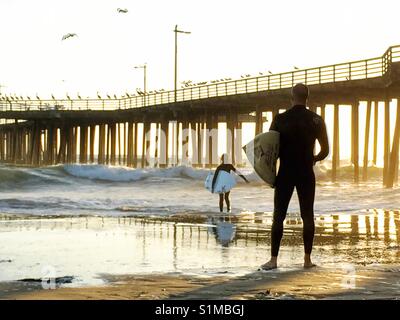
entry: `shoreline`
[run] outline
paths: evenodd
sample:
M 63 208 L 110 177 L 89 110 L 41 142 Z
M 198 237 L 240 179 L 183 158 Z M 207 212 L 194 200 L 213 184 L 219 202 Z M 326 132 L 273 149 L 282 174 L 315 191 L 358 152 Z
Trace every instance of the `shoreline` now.
M 264 263 L 269 253 L 271 215 L 267 213 L 244 213 L 236 215 L 200 214 L 175 214 L 167 216 L 107 217 L 96 216 L 84 217 L 77 216 L 63 217 L 1 215 L 0 224 L 0 299 L 400 299 L 400 212 L 377 210 L 366 214 L 338 215 L 317 217 L 314 243 L 313 258 L 318 267 L 309 271 L 302 268 L 302 226 L 300 217 L 288 215 L 279 260 L 280 268 L 271 272 L 256 272 L 258 266 Z M 43 268 L 54 267 L 54 277 L 61 278 L 73 277 L 72 283 L 62 284 L 55 290 L 42 290 Z M 16 281 L 29 278 L 35 281 Z
M 359 267 L 355 269 L 353 273 L 345 269 L 318 267 L 312 270 L 305 270 L 300 266 L 294 270 L 282 272 L 278 269 L 272 272 L 253 272 L 243 276 L 235 277 L 218 276 L 206 277 L 161 274 L 105 276 L 109 284 L 98 286 L 70 287 L 59 288 L 54 290 L 42 290 L 40 285 L 7 283 L 0 283 L 0 299 L 21 300 L 110 300 L 121 299 L 138 300 L 157 299 L 188 300 L 244 299 L 261 300 L 292 299 L 304 299 L 308 300 L 321 299 L 345 300 L 352 299 L 400 299 L 400 266 L 387 266 L 383 269 L 375 270 L 371 268 Z

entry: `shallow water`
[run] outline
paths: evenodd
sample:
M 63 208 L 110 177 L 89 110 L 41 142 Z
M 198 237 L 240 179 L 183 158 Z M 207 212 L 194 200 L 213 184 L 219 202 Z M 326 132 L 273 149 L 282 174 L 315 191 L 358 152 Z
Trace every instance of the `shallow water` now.
M 58 215 L 62 216 L 79 215 L 90 215 L 113 216 L 145 214 L 150 215 L 167 215 L 178 213 L 216 212 L 218 208 L 218 195 L 212 195 L 204 187 L 204 181 L 209 171 L 205 169 L 198 169 L 182 166 L 165 169 L 132 169 L 124 167 L 113 167 L 97 165 L 64 165 L 40 168 L 25 168 L 0 165 L 0 213 L 36 215 Z M 318 178 L 315 206 L 315 212 L 319 214 L 329 214 L 337 212 L 355 212 L 359 213 L 371 208 L 393 210 L 400 208 L 400 188 L 388 189 L 383 188 L 378 168 L 370 168 L 371 178 L 369 183 L 352 184 L 351 168 L 342 168 L 340 172 L 348 178 L 342 178 L 340 183 L 333 184 L 328 181 L 329 173 L 323 165 L 314 168 Z M 245 211 L 258 212 L 273 212 L 273 190 L 262 183 L 250 168 L 240 169 L 252 183 L 246 184 L 237 177 L 238 184 L 230 194 L 234 214 Z M 288 210 L 295 213 L 299 211 L 297 196 L 295 194 Z
M 271 214 L 262 213 L 242 213 L 229 216 L 218 216 L 206 214 L 189 214 L 164 217 L 82 217 L 34 218 L 2 216 L 0 225 L 0 282 L 28 278 L 33 278 L 74 276 L 72 286 L 104 284 L 105 275 L 149 273 L 177 273 L 204 276 L 220 275 L 237 276 L 253 272 L 265 261 L 269 254 Z M 400 253 L 400 212 L 374 210 L 360 214 L 321 215 L 316 218 L 316 234 L 314 244 L 313 258 L 318 265 L 345 269 L 354 266 L 361 265 L 379 269 L 387 265 L 399 265 Z M 301 268 L 303 250 L 302 243 L 302 226 L 298 215 L 291 213 L 286 221 L 285 232 L 280 253 L 280 268 L 277 272 L 284 272 Z

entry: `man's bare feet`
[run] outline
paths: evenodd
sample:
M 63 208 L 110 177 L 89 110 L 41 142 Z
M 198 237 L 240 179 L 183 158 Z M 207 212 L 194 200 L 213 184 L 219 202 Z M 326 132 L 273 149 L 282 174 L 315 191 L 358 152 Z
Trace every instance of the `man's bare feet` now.
M 316 264 L 312 263 L 311 258 L 309 254 L 306 254 L 304 258 L 304 268 L 308 268 L 306 269 L 316 267 Z
M 272 270 L 277 268 L 277 260 L 272 258 L 271 260 L 264 264 L 260 266 L 258 270 L 261 271 L 265 271 Z
M 307 268 L 305 269 L 316 267 L 317 265 L 311 262 L 304 262 L 304 268 Z

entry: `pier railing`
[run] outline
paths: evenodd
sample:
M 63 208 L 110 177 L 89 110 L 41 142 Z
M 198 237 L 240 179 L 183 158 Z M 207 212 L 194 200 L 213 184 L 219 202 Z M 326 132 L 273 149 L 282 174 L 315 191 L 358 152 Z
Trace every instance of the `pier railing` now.
M 159 92 L 155 93 L 110 99 L 91 98 L 87 99 L 58 99 L 44 100 L 2 96 L 0 102 L 0 110 L 4 111 L 68 110 L 108 110 L 125 109 L 160 105 L 172 103 L 217 97 L 277 90 L 291 87 L 295 84 L 300 82 L 310 85 L 358 80 L 380 77 L 390 74 L 392 62 L 400 62 L 400 45 L 391 47 L 380 57 L 332 65 L 263 76 L 252 77 L 190 87 L 177 90 Z

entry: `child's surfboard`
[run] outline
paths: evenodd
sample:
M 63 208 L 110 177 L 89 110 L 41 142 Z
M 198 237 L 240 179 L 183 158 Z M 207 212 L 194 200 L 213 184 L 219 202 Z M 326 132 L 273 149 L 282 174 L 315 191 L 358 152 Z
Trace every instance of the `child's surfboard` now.
M 218 173 L 218 174 L 214 188 L 214 193 L 225 193 L 229 191 L 236 185 L 236 181 L 232 174 L 222 170 L 221 169 Z M 206 178 L 205 183 L 205 188 L 211 192 L 212 188 L 212 183 L 214 175 L 214 172 L 210 172 Z
M 266 182 L 269 186 L 274 187 L 276 176 L 276 164 L 279 154 L 279 143 L 280 135 L 278 131 L 269 130 L 271 131 L 259 134 L 251 141 L 246 145 L 243 148 L 249 161 L 260 178 Z

